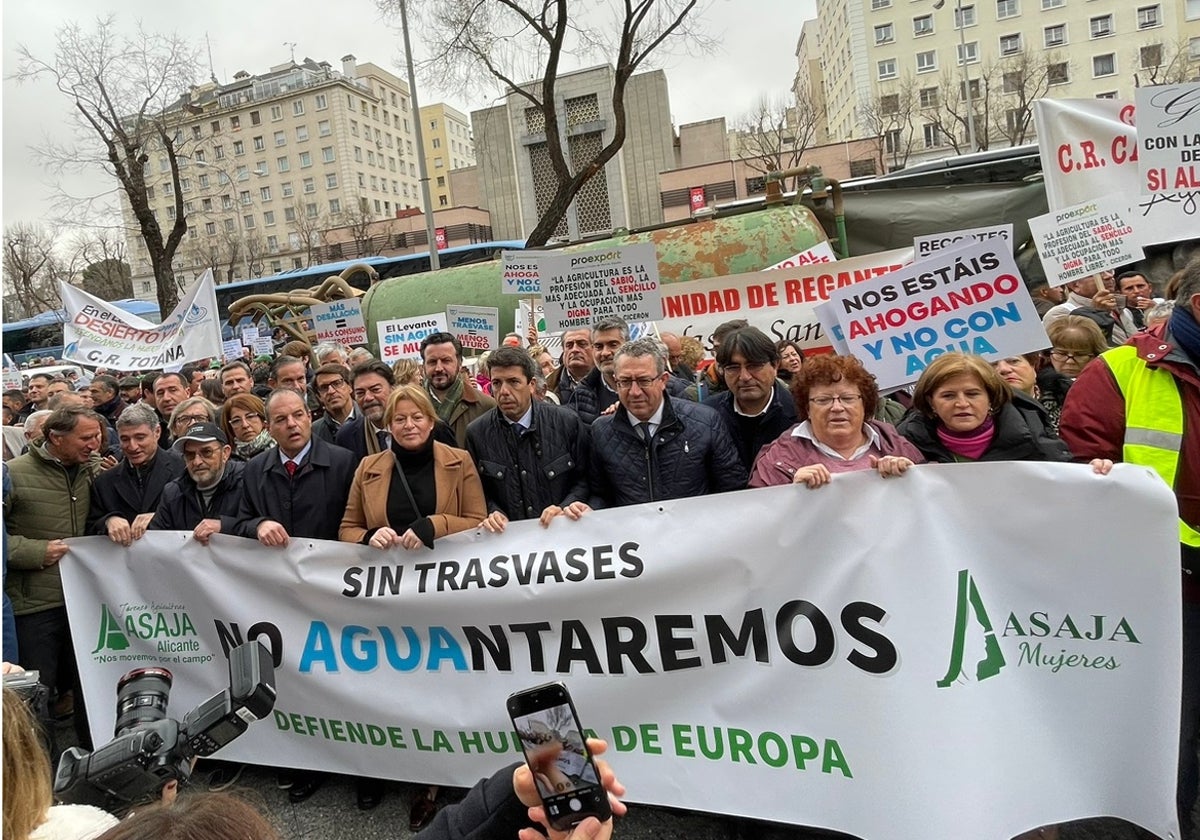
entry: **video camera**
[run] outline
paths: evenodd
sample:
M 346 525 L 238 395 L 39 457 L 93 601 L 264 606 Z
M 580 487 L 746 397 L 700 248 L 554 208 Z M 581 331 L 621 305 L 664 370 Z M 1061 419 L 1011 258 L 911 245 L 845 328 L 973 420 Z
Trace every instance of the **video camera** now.
M 117 685 L 117 715 L 114 740 L 90 754 L 76 747 L 68 749 L 61 757 L 54 782 L 54 793 L 60 796 L 83 784 L 121 803 L 134 803 L 155 794 L 171 779 L 184 783 L 191 777 L 193 757 L 211 755 L 241 735 L 252 722 L 263 718 L 272 710 L 276 697 L 273 668 L 269 651 L 256 640 L 234 647 L 229 656 L 229 687 L 191 709 L 181 721 L 166 716 L 172 677 L 170 670 L 155 667 L 135 669 L 123 676 Z

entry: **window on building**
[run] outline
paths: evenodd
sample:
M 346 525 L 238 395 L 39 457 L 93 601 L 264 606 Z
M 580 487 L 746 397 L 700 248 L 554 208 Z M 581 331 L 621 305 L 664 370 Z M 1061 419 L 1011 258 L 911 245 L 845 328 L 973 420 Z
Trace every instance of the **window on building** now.
M 1089 23 L 1090 37 L 1094 39 L 1109 36 L 1113 34 L 1113 16 L 1111 14 L 1090 17 Z
M 916 64 L 917 72 L 922 73 L 936 71 L 937 67 L 936 50 L 930 50 L 916 53 Z
M 1000 55 L 1009 56 L 1019 54 L 1022 49 L 1022 37 L 1020 33 L 999 36 Z
M 1063 7 L 1065 4 L 1065 0 L 1041 0 L 1041 6 L 1043 10 L 1049 10 Z
M 878 45 L 894 42 L 894 28 L 892 23 L 886 23 L 874 26 L 874 31 L 875 43 Z
M 877 67 L 878 78 L 882 80 L 895 78 L 897 74 L 895 59 L 886 59 L 878 62 Z
M 191 192 L 191 182 L 189 178 L 180 178 L 180 188 L 182 192 Z
M 435 169 L 439 169 L 444 167 L 444 162 L 442 157 L 435 157 L 434 162 Z
M 363 156 L 361 147 L 354 146 L 353 149 L 353 159 L 357 162 L 363 162 Z
M 223 194 L 221 197 L 222 205 L 222 209 L 227 210 L 232 209 L 234 205 L 232 196 L 228 194 Z
M 327 95 L 323 93 L 315 94 L 315 110 L 324 110 L 328 108 L 328 102 Z
M 367 150 L 367 162 L 369 166 L 374 166 L 376 162 L 376 154 L 371 150 Z
M 359 137 L 359 133 L 358 122 L 355 120 L 350 120 L 349 123 L 351 136 L 355 137 Z
M 872 0 L 871 7 L 874 10 L 889 8 L 892 4 L 891 0 Z
M 229 118 L 230 124 L 230 128 L 235 131 L 240 130 L 240 116 L 232 116 Z
M 1190 61 L 1200 61 L 1200 37 L 1194 37 L 1189 40 L 1188 53 Z
M 316 191 L 314 178 L 303 178 L 303 190 L 306 195 Z
M 1092 62 L 1093 66 L 1093 77 L 1099 77 L 1114 75 L 1116 72 L 1115 53 L 1109 53 L 1107 54 L 1093 56 Z
M 221 130 L 221 125 L 220 120 L 215 120 L 210 123 L 210 129 L 213 134 L 219 134 Z
M 444 206 L 442 207 L 448 206 L 448 197 L 445 195 L 439 195 L 438 199 L 439 203 L 439 206 Z
M 1047 65 L 1047 80 L 1049 85 L 1069 84 L 1069 66 L 1067 62 L 1058 62 Z
M 934 24 L 932 14 L 925 14 L 913 18 L 913 32 L 914 36 L 922 36 L 934 33 Z
M 446 186 L 446 180 L 445 176 L 437 176 L 436 183 L 437 187 L 442 188 Z
M 213 208 L 212 198 L 203 198 L 201 202 L 201 208 L 203 212 L 211 212 Z
M 267 245 L 269 253 L 277 253 L 279 247 L 277 235 L 268 235 L 267 240 Z
M 980 97 L 980 79 L 970 79 L 970 96 L 974 102 L 978 102 Z M 959 85 L 959 97 L 965 100 L 967 97 L 967 87 L 965 83 L 960 80 Z
M 205 231 L 206 235 L 210 236 L 214 236 L 216 233 L 216 223 L 211 221 L 206 223 L 205 224 Z
M 336 189 L 338 184 L 338 178 L 336 173 L 327 173 L 325 177 L 326 185 L 326 189 Z
M 289 159 L 285 156 L 281 156 L 276 159 L 277 171 L 281 173 L 284 172 L 289 171 L 290 167 Z
M 276 147 L 280 147 L 285 146 L 287 141 L 286 136 L 286 132 L 282 130 L 274 132 L 274 142 Z
M 250 205 L 252 201 L 251 194 L 249 190 L 239 191 L 239 197 L 240 203 L 244 206 Z
M 253 147 L 255 151 L 265 151 L 265 138 L 262 136 L 255 136 L 253 139 Z
M 1049 48 L 1059 47 L 1067 44 L 1067 37 L 1066 24 L 1055 25 L 1044 27 L 1044 47 Z
M 214 158 L 217 160 L 221 160 L 225 158 L 224 148 L 220 145 L 216 145 L 213 150 L 214 152 Z
M 315 202 L 310 202 L 305 205 L 306 216 L 309 218 L 315 218 L 319 215 L 318 206 Z
M 192 139 L 197 140 L 201 139 L 202 133 L 201 125 L 196 125 L 192 126 Z
M 321 151 L 323 162 L 328 163 L 334 162 L 335 158 L 334 148 L 330 146 L 331 147 L 323 147 Z
M 176 213 L 174 205 L 169 205 L 167 208 L 167 215 L 168 219 L 174 220 L 176 216 Z
M 260 189 L 260 200 L 265 201 L 269 201 L 272 199 L 271 188 L 270 186 L 261 186 Z
M 1005 121 L 1007 132 L 1011 135 L 1016 135 L 1021 133 L 1025 128 L 1028 111 L 1027 109 L 1008 109 L 1005 114 Z
M 358 185 L 361 188 L 365 188 L 366 184 L 365 177 L 364 173 L 358 171 L 357 175 Z
M 233 148 L 235 156 L 244 155 L 245 151 L 243 141 L 234 141 Z
M 958 64 L 961 65 L 965 63 L 973 63 L 978 62 L 979 58 L 978 53 L 978 42 L 968 42 L 966 43 L 957 45 L 957 49 Z
M 1005 93 L 1016 93 L 1021 89 L 1024 79 L 1024 74 L 1018 71 L 1004 73 L 1002 79 L 1002 91 Z
M 938 91 L 938 87 L 928 87 L 919 89 L 919 103 L 921 108 L 925 108 L 938 107 L 939 102 Z
M 261 117 L 259 111 L 251 111 L 249 117 L 250 115 L 251 126 L 257 126 L 261 124 Z
M 284 210 L 285 223 L 290 223 L 294 222 L 296 218 L 295 207 L 286 207 Z
M 1137 11 L 1137 20 L 1139 29 L 1155 28 L 1161 25 L 1160 6 L 1156 5 L 1139 7 Z
M 249 176 L 248 166 L 242 165 L 236 168 L 235 173 L 236 180 L 241 181 L 247 180 Z
M 312 164 L 311 153 L 307 152 L 301 152 L 299 156 L 299 166 L 302 168 L 309 168 Z
M 336 198 L 331 198 L 329 201 L 329 214 L 335 216 L 340 215 L 341 211 L 340 199 Z
M 1019 12 L 1018 0 L 997 0 L 996 7 L 996 11 L 997 19 L 1005 19 L 1017 16 Z
M 954 8 L 954 28 L 957 29 L 976 25 L 976 12 L 974 4 Z
M 319 136 L 324 137 L 331 135 L 331 122 L 328 120 L 321 120 L 318 124 L 318 132 Z
M 281 195 L 285 198 L 291 198 L 294 194 L 293 186 L 291 182 L 285 182 L 281 184 Z
M 901 131 L 897 128 L 884 133 L 884 146 L 887 154 L 897 154 L 901 148 Z
M 267 210 L 263 212 L 264 224 L 266 226 L 271 226 L 275 225 L 275 212 L 272 210 Z
M 282 105 L 272 105 L 270 109 L 270 116 L 272 121 L 278 121 L 282 119 Z
M 307 141 L 308 137 L 309 137 L 307 125 L 301 125 L 296 127 L 296 137 L 297 141 Z
M 236 230 L 236 221 L 232 218 L 225 219 L 223 224 L 224 228 L 227 233 L 234 233 Z
M 1162 44 L 1153 44 L 1141 47 L 1139 51 L 1140 65 L 1141 69 L 1151 69 L 1160 66 L 1162 62 Z
M 1108 91 L 1106 92 L 1100 92 L 1095 95 L 1095 99 L 1116 99 L 1118 94 L 1117 91 Z
M 441 145 L 440 138 L 432 138 L 432 148 L 436 149 L 440 149 Z
M 932 124 L 923 125 L 923 143 L 925 148 L 935 148 L 942 145 L 941 132 L 937 124 Z
M 164 196 L 171 196 L 174 194 L 173 185 L 170 181 L 162 183 L 162 192 Z
M 243 222 L 245 229 L 250 230 L 255 228 L 255 218 L 252 214 L 248 214 L 243 216 Z
M 305 111 L 303 98 L 292 101 L 293 116 L 299 116 L 304 115 Z

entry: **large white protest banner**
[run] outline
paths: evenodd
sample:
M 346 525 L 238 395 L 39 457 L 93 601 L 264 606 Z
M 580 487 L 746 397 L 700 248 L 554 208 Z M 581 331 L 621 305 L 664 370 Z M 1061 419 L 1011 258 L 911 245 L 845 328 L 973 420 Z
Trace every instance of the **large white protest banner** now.
M 830 297 L 849 349 L 876 378 L 882 391 L 915 382 L 931 360 L 948 351 L 976 354 L 993 361 L 1008 355 L 1040 350 L 1049 344 L 1039 316 L 1005 241 L 972 241 L 886 275 L 834 291 Z
M 605 317 L 618 316 L 629 322 L 646 322 L 656 320 L 662 315 L 661 295 L 656 250 L 652 243 L 640 243 L 602 250 L 544 255 L 541 259 L 544 313 L 548 331 L 560 331 L 575 327 L 588 326 Z
M 1200 189 L 1200 81 L 1178 84 L 1143 86 L 1136 88 L 1135 97 L 1138 119 L 1138 163 L 1142 184 L 1141 193 L 1156 193 Z
M 1145 196 L 1138 167 L 1138 141 L 1134 118 L 1135 106 L 1131 102 L 1112 99 L 1041 99 L 1033 103 L 1048 204 L 1053 211 L 1115 193 L 1123 194 L 1134 202 L 1135 227 L 1140 231 L 1143 245 L 1193 238 L 1200 227 L 1200 188 Z
M 226 649 L 243 639 L 259 638 L 277 660 L 275 710 L 219 754 L 227 759 L 456 785 L 470 784 L 517 757 L 503 699 L 514 690 L 559 678 L 569 684 L 584 722 L 614 745 L 610 756 L 635 800 L 824 827 L 872 840 L 1013 836 L 1039 825 L 1099 814 L 1123 817 L 1165 837 L 1174 830 L 1181 613 L 1175 498 L 1148 470 L 1120 465 L 1106 478 L 1079 464 L 922 465 L 891 481 L 868 472 L 840 475 L 820 491 L 788 486 L 594 512 L 577 522 L 513 522 L 503 534 L 463 533 L 411 553 L 294 538 L 285 549 L 218 534 L 206 548 L 184 533 L 152 532 L 126 549 L 100 537 L 72 540 L 61 571 L 93 733 L 112 732 L 116 681 L 132 667 L 165 666 L 175 674 L 170 710 L 177 716 L 227 685 Z M 1062 527 L 1061 499 L 1075 505 L 1071 529 Z M 1140 523 L 1136 531 L 1109 527 L 1115 521 Z M 1003 498 L 1005 516 L 989 515 Z
M 1120 194 L 1098 198 L 1048 213 L 1028 220 L 1049 286 L 1058 286 L 1141 259 L 1145 255 L 1140 244 L 1140 231 L 1132 224 L 1134 220 L 1128 199 Z
M 501 293 L 506 294 L 536 296 L 541 294 L 542 259 L 550 254 L 515 251 L 502 251 L 502 266 Z
M 449 332 L 457 338 L 463 348 L 480 351 L 494 349 L 499 346 L 499 308 L 462 305 L 448 305 L 446 309 L 446 318 Z
M 742 317 L 775 340 L 789 339 L 797 342 L 805 352 L 822 352 L 830 349 L 830 342 L 814 311 L 815 304 L 828 300 L 835 289 L 861 282 L 899 268 L 912 261 L 913 249 L 905 248 L 825 263 L 777 269 L 769 272 L 751 272 L 669 284 L 663 287 L 663 317 L 658 323 L 660 330 L 696 337 L 710 350 L 712 331 L 723 322 Z
M 379 350 L 379 358 L 389 364 L 403 358 L 421 360 L 420 347 L 421 341 L 430 334 L 446 331 L 447 325 L 444 311 L 427 315 L 381 321 L 376 324 Z
M 1013 248 L 1013 225 L 1008 223 L 1000 225 L 959 230 L 933 234 L 914 236 L 915 261 L 923 260 L 941 251 L 955 247 L 967 239 L 973 239 L 977 241 L 984 241 L 1000 237 L 1007 243 L 1009 248 Z
M 819 263 L 825 263 L 837 261 L 837 257 L 828 241 L 822 241 L 811 247 L 795 254 L 762 270 L 774 270 L 799 267 Z
M 367 332 L 363 316 L 361 299 L 354 298 L 313 305 L 310 310 L 317 342 L 336 342 L 346 345 L 365 345 L 367 341 Z
M 222 338 L 211 268 L 204 273 L 161 324 L 154 325 L 69 284 L 60 283 L 60 292 L 65 310 L 63 359 L 94 366 L 102 366 L 128 370 L 161 368 L 222 354 Z

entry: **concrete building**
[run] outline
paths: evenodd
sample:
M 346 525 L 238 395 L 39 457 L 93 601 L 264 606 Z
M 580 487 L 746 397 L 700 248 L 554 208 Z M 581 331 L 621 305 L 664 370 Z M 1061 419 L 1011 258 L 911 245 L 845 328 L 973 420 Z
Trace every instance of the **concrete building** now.
M 453 182 L 449 175 L 452 171 L 473 166 L 475 162 L 475 149 L 469 119 L 466 115 L 442 102 L 420 108 L 420 112 L 423 123 L 423 138 L 427 171 L 430 181 L 431 204 L 435 209 L 457 206 L 460 202 L 453 192 Z
M 412 209 L 399 211 L 395 217 L 362 224 L 333 227 L 323 232 L 321 245 L 316 254 L 320 262 L 333 262 L 372 256 L 396 256 L 429 251 L 425 217 L 422 211 Z M 444 233 L 444 248 L 494 241 L 488 212 L 475 207 L 456 206 L 434 212 L 435 237 L 439 232 Z
M 627 227 L 639 227 L 660 223 L 663 218 L 658 191 L 658 173 L 674 166 L 673 136 L 666 77 L 661 70 L 632 75 L 626 87 L 626 141 L 620 150 L 579 192 L 554 236 L 566 240 Z M 503 104 L 472 112 L 471 119 L 475 141 L 481 204 L 490 211 L 497 239 L 527 238 L 552 198 L 557 184 L 547 150 L 543 112 L 515 91 L 509 93 Z M 561 74 L 557 80 L 557 106 L 571 164 L 578 167 L 590 159 L 614 137 L 614 115 L 611 109 L 614 69 L 607 65 Z M 540 81 L 526 84 L 531 91 L 540 88 Z
M 256 76 L 241 70 L 230 84 L 206 83 L 186 93 L 170 116 L 176 121 L 181 181 L 188 230 L 174 258 L 177 275 L 189 279 L 211 266 L 221 283 L 304 266 L 317 255 L 325 229 L 340 225 L 357 225 L 421 208 L 413 123 L 407 83 L 382 68 L 346 55 L 338 72 L 327 62 L 289 62 Z M 146 170 L 152 208 L 166 233 L 174 223 L 175 211 L 169 164 L 164 153 L 150 150 Z M 136 297 L 154 299 L 155 289 L 147 252 L 140 235 L 127 236 Z M 138 229 L 122 191 L 122 209 L 129 231 Z
M 1195 78 L 1200 64 L 1200 0 L 1138 0 L 818 0 L 817 39 L 806 25 L 798 41 L 796 86 L 822 93 L 830 139 L 840 140 L 882 135 L 887 146 L 888 168 L 900 168 L 919 159 L 969 151 L 966 99 L 972 100 L 977 148 L 1014 145 L 1035 140 L 1028 104 L 1037 98 L 1132 97 L 1136 85 Z

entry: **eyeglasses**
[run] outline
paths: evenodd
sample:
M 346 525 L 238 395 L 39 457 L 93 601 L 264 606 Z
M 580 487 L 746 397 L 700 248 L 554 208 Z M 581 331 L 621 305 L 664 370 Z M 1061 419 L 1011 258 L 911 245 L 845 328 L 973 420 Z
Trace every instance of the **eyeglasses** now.
M 347 384 L 344 379 L 339 378 L 339 379 L 330 381 L 323 384 L 319 383 L 315 385 L 315 390 L 319 393 L 323 393 L 329 391 L 338 390 Z
M 256 414 L 248 414 L 246 415 L 229 417 L 229 423 L 231 427 L 240 427 L 247 424 L 252 420 L 256 420 L 261 423 L 265 423 L 265 418 Z
M 659 377 L 639 377 L 637 378 L 619 378 L 615 380 L 618 389 L 624 391 L 630 390 L 636 384 L 640 390 L 645 391 L 649 389 L 652 385 L 661 381 Z
M 739 377 L 744 369 L 752 375 L 756 375 L 762 371 L 767 365 L 767 363 L 761 362 L 751 362 L 744 364 L 733 363 L 725 365 L 721 367 L 722 373 L 726 375 L 731 375 L 735 377 Z
M 1063 361 L 1067 360 L 1085 362 L 1095 357 L 1094 353 L 1072 352 L 1055 348 L 1051 350 L 1051 357 L 1058 361 Z
M 386 395 L 390 390 L 388 386 L 381 384 L 377 384 L 367 388 L 358 388 L 354 389 L 353 394 L 356 400 L 360 400 L 369 394 L 376 397 L 381 397 Z
M 182 415 L 176 418 L 176 424 L 181 425 L 185 423 L 189 425 L 196 423 L 205 423 L 210 422 L 210 417 L 206 414 L 204 415 Z
M 852 395 L 848 395 L 825 396 L 813 397 L 809 399 L 809 404 L 824 408 L 829 407 L 835 402 L 839 402 L 844 407 L 849 408 L 856 405 L 862 401 L 862 396 L 856 394 Z

